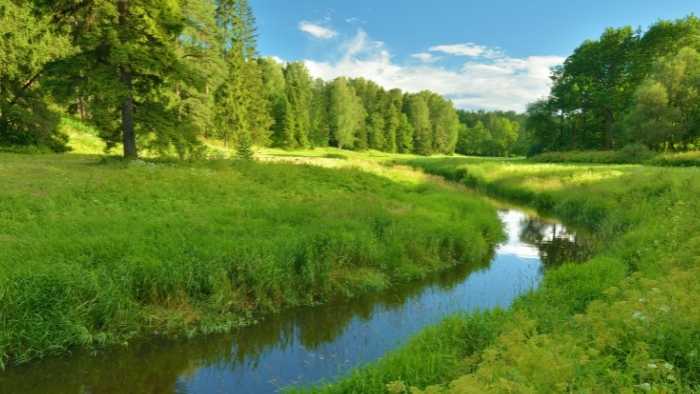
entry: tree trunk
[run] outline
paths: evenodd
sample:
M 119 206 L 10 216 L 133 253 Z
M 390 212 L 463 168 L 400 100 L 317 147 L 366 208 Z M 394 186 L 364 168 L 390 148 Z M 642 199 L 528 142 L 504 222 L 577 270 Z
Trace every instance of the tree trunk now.
M 122 128 L 123 140 L 123 147 L 124 157 L 128 159 L 134 159 L 138 158 L 134 128 L 134 106 L 133 93 L 132 74 L 127 64 L 122 64 L 119 68 L 121 82 L 126 92 L 121 105 Z M 118 2 L 119 20 L 119 24 L 122 31 L 127 29 L 129 4 L 127 0 L 121 0 Z
M 121 80 L 125 87 L 128 93 L 124 98 L 122 102 L 121 111 L 122 123 L 123 145 L 124 157 L 128 159 L 135 159 L 138 157 L 137 152 L 135 135 L 133 114 L 134 110 L 132 88 L 132 76 L 130 71 L 125 67 L 121 67 Z

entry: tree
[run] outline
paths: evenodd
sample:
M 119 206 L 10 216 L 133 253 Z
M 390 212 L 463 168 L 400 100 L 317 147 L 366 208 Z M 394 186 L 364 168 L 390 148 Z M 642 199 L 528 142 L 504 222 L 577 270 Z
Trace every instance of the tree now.
M 678 144 L 683 148 L 700 136 L 699 132 L 700 124 L 700 54 L 692 48 L 682 48 L 678 54 L 672 57 L 659 59 L 654 70 L 636 92 L 633 106 L 627 118 L 627 130 L 634 141 L 642 142 L 652 149 L 668 148 L 675 149 Z
M 42 145 L 57 151 L 65 151 L 67 138 L 58 131 L 58 116 L 47 104 L 49 98 L 46 90 L 39 83 L 40 78 L 48 73 L 53 61 L 69 53 L 70 47 L 66 37 L 52 33 L 49 28 L 50 20 L 44 16 L 33 16 L 30 4 L 18 5 L 12 1 L 0 0 L 0 145 Z
M 480 120 L 477 120 L 477 122 L 473 127 L 469 127 L 465 124 L 464 124 L 459 137 L 459 141 L 457 149 L 457 152 L 468 155 L 486 155 L 491 154 L 492 139 L 488 130 Z
M 459 127 L 459 119 L 455 110 L 451 102 L 436 94 L 431 94 L 428 102 L 430 113 L 430 122 L 432 126 L 432 151 L 447 154 L 454 153 L 458 137 Z
M 369 146 L 371 149 L 382 150 L 385 148 L 385 119 L 384 115 L 380 112 L 374 112 L 369 118 L 368 130 L 369 138 Z
M 491 135 L 491 144 L 492 142 L 491 154 L 501 156 L 509 156 L 514 143 L 517 142 L 519 125 L 504 117 L 497 116 L 493 116 L 490 120 L 488 127 Z
M 329 114 L 332 142 L 339 148 L 351 148 L 355 147 L 356 142 L 356 136 L 361 128 L 365 114 L 359 98 L 357 97 L 345 78 L 338 78 L 330 84 L 329 103 Z
M 311 134 L 310 138 L 313 146 L 328 146 L 330 135 L 330 129 L 328 107 L 329 105 L 328 90 L 325 84 L 322 80 L 318 79 L 314 81 L 312 93 L 311 116 Z
M 250 138 L 250 127 L 248 109 L 251 107 L 250 98 L 245 89 L 245 82 L 243 78 L 246 62 L 240 52 L 242 49 L 242 42 L 234 42 L 232 48 L 227 51 L 226 60 L 228 70 L 227 75 L 223 82 L 217 90 L 215 101 L 217 106 L 216 115 L 216 122 L 218 130 L 218 134 L 223 140 L 227 148 L 231 139 L 243 134 L 247 134 Z
M 285 138 L 285 120 L 286 110 L 288 103 L 286 96 L 286 84 L 284 74 L 283 66 L 272 58 L 260 58 L 258 61 L 262 76 L 264 95 L 267 101 L 267 107 L 272 118 L 272 142 L 278 146 L 286 146 L 293 143 L 293 135 L 289 138 Z
M 401 124 L 401 110 L 403 103 L 403 95 L 399 89 L 393 89 L 386 93 L 383 106 L 383 110 L 385 117 L 384 126 L 385 124 L 385 134 L 384 138 L 385 142 L 385 150 L 391 152 L 396 152 L 398 149 L 398 131 Z
M 300 62 L 293 62 L 288 64 L 284 72 L 286 84 L 286 95 L 288 103 L 286 109 L 294 119 L 294 122 L 286 124 L 287 129 L 283 132 L 290 137 L 284 139 L 285 143 L 284 147 L 289 148 L 301 147 L 305 148 L 310 146 L 309 134 L 311 127 L 311 120 L 310 115 L 312 96 L 312 83 L 311 78 L 304 64 Z
M 270 113 L 269 103 L 264 90 L 263 72 L 255 58 L 255 22 L 247 0 L 223 0 L 218 2 L 216 18 L 223 35 L 223 54 L 227 69 L 227 76 L 219 87 L 216 94 L 217 122 L 219 132 L 227 146 L 230 135 L 234 137 L 237 145 L 249 145 L 253 143 L 264 146 L 270 142 L 270 128 L 274 121 Z
M 396 135 L 397 135 L 397 148 L 399 152 L 404 153 L 409 153 L 413 151 L 414 147 L 413 143 L 414 141 L 414 129 L 408 117 L 405 113 L 400 113 L 400 120 Z
M 405 111 L 413 130 L 414 141 L 413 148 L 416 153 L 423 155 L 429 155 L 433 152 L 432 143 L 432 129 L 430 121 L 430 112 L 425 97 L 427 93 L 410 95 L 406 101 Z
M 79 89 L 83 95 L 89 96 L 90 120 L 97 125 L 109 146 L 122 140 L 125 158 L 136 158 L 138 154 L 136 134 L 167 134 L 172 135 L 192 131 L 192 127 L 182 127 L 187 120 L 177 121 L 177 112 L 165 99 L 168 90 L 177 84 L 191 84 L 193 74 L 197 76 L 197 70 L 190 69 L 178 54 L 179 36 L 183 32 L 185 19 L 181 3 L 175 0 L 123 0 L 111 2 L 77 2 L 70 0 L 35 0 L 38 9 L 51 17 L 54 27 L 69 29 L 71 39 L 77 51 L 71 56 L 64 57 L 55 65 L 60 73 L 56 81 L 61 82 L 65 97 L 74 97 Z M 191 144 L 196 144 L 196 138 L 185 138 Z

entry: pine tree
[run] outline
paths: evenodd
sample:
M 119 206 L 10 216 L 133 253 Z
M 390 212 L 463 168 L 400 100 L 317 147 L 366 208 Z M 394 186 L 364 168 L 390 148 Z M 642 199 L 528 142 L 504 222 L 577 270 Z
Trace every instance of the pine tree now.
M 286 148 L 303 147 L 310 147 L 309 135 L 311 127 L 311 116 L 310 118 L 312 94 L 311 78 L 304 64 L 300 62 L 294 62 L 288 64 L 285 70 L 286 93 L 288 104 L 286 108 L 296 120 L 289 125 L 294 125 L 293 129 L 284 130 L 284 135 L 294 135 L 294 143 L 286 139 Z
M 385 147 L 385 126 L 384 115 L 378 111 L 370 115 L 368 128 L 369 132 L 369 147 L 373 149 L 379 150 L 383 150 Z
M 330 130 L 328 108 L 328 88 L 322 80 L 318 79 L 314 81 L 313 90 L 313 95 L 311 109 L 311 141 L 314 146 L 329 146 Z
M 67 54 L 70 48 L 67 38 L 53 33 L 49 30 L 50 24 L 49 18 L 32 15 L 30 4 L 20 4 L 10 1 L 0 1 L 0 145 L 38 145 L 47 146 L 56 151 L 66 151 L 66 137 L 58 132 L 58 116 L 47 104 L 47 91 L 40 86 L 39 80 L 51 72 L 51 62 Z
M 246 160 L 252 160 L 254 155 L 253 150 L 253 140 L 251 136 L 249 131 L 244 130 L 239 134 L 236 145 L 236 150 L 238 158 Z
M 273 123 L 268 101 L 265 95 L 263 73 L 255 56 L 256 52 L 255 21 L 248 2 L 244 0 L 223 0 L 218 3 L 217 12 L 217 22 L 222 32 L 224 57 L 228 71 L 227 76 L 217 91 L 217 125 L 226 145 L 231 135 L 236 141 L 236 146 L 240 146 L 243 139 L 259 145 L 268 145 L 270 141 L 270 128 Z
M 405 113 L 401 113 L 399 126 L 397 130 L 397 148 L 399 152 L 404 153 L 409 153 L 413 152 L 414 147 L 413 143 L 414 139 L 414 129 L 408 117 Z
M 164 99 L 164 91 L 179 83 L 187 85 L 198 71 L 190 68 L 178 54 L 179 43 L 178 39 L 184 28 L 185 17 L 180 2 L 176 0 L 138 0 L 111 2 L 76 2 L 72 0 L 34 0 L 39 10 L 51 16 L 56 27 L 69 30 L 72 41 L 77 51 L 71 56 L 64 57 L 55 66 L 59 71 L 65 97 L 76 97 L 78 91 L 93 98 L 89 103 L 92 122 L 97 125 L 109 146 L 121 140 L 123 144 L 125 158 L 136 158 L 138 154 L 136 135 L 150 133 L 176 135 L 183 132 L 192 132 L 192 127 L 183 127 L 182 123 L 190 119 L 177 120 L 177 110 Z M 188 138 L 192 143 L 196 143 L 196 138 Z
M 262 77 L 264 93 L 269 111 L 272 118 L 271 131 L 272 133 L 271 138 L 273 143 L 277 146 L 286 146 L 287 139 L 284 137 L 285 131 L 285 113 L 288 103 L 286 99 L 286 84 L 282 65 L 270 58 L 260 58 L 258 62 Z

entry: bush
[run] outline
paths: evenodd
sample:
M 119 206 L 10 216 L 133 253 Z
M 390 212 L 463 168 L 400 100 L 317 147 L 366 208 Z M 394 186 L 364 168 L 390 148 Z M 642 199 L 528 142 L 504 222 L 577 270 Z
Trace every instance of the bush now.
M 625 145 L 619 152 L 620 162 L 625 163 L 641 163 L 646 161 L 654 157 L 654 153 L 650 150 L 644 145 L 637 143 Z
M 690 151 L 692 152 L 687 152 L 671 154 L 663 154 L 656 157 L 649 161 L 648 164 L 659 166 L 691 167 L 696 166 L 700 166 L 700 151 Z

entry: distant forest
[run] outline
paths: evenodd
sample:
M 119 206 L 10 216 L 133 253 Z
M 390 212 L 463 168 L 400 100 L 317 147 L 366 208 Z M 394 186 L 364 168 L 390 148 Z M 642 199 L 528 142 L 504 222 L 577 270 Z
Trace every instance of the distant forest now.
M 44 145 L 55 151 L 66 151 L 67 136 L 61 134 L 58 125 L 61 116 L 71 115 L 96 127 L 109 148 L 122 143 L 125 157 L 136 157 L 141 149 L 184 158 L 198 155 L 203 150 L 202 139 L 219 139 L 236 150 L 241 157 L 252 157 L 252 146 L 274 146 L 291 149 L 327 146 L 359 150 L 369 149 L 426 155 L 456 153 L 490 156 L 522 155 L 554 150 L 593 149 L 616 149 L 635 142 L 656 150 L 680 150 L 697 148 L 700 129 L 700 21 L 695 16 L 676 21 L 660 21 L 645 32 L 629 28 L 609 29 L 598 40 L 585 42 L 552 74 L 553 84 L 550 96 L 529 106 L 527 113 L 456 111 L 451 101 L 433 92 L 406 93 L 398 89 L 386 90 L 370 80 L 339 78 L 329 82 L 312 78 L 302 62 L 283 63 L 257 55 L 255 18 L 247 0 L 167 0 L 116 2 L 35 1 L 0 1 L 0 146 Z

